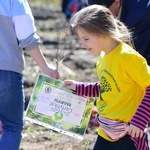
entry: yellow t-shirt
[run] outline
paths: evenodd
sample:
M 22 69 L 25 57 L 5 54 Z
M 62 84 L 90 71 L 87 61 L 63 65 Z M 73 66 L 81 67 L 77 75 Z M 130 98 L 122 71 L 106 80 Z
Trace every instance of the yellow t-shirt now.
M 96 68 L 100 83 L 100 93 L 99 98 L 97 101 L 97 107 L 99 115 L 100 115 L 106 118 L 123 122 L 130 122 L 130 121 L 135 113 L 143 98 L 145 93 L 146 87 L 150 85 L 150 68 L 147 64 L 145 58 L 144 58 L 137 52 L 128 45 L 124 43 L 121 43 L 112 51 L 109 54 L 105 55 L 104 52 L 101 52 L 100 57 L 97 63 Z M 101 130 L 103 129 L 99 128 L 98 134 L 104 138 L 108 140 L 113 141 Z

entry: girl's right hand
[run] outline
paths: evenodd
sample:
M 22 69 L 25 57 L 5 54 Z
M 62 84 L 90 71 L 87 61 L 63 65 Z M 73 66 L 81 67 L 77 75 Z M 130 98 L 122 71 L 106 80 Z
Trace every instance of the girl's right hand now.
M 77 82 L 73 80 L 64 80 L 64 84 L 65 82 L 64 87 L 65 88 L 70 89 L 75 91 L 76 89 L 76 84 Z
M 132 124 L 130 124 L 128 128 L 128 134 L 130 134 L 132 138 L 142 138 L 144 131 L 138 127 Z

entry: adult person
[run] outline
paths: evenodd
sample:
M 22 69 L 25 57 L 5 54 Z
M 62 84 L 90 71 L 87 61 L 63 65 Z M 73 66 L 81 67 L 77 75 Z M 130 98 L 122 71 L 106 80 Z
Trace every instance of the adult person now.
M 150 66 L 150 63 L 150 22 L 150 18 L 149 20 L 150 14 L 150 1 L 148 0 L 87 0 L 88 5 L 96 4 L 103 5 L 104 5 L 109 8 L 113 15 L 123 22 L 133 33 L 133 42 L 135 47 L 138 52 L 144 56 Z
M 0 150 L 19 150 L 19 147 L 21 139 L 21 133 L 23 129 L 23 120 L 24 102 L 23 81 L 22 76 L 22 72 L 24 69 L 25 63 L 24 56 L 24 52 L 26 52 L 34 59 L 45 74 L 53 78 L 59 79 L 59 74 L 56 69 L 50 68 L 44 56 L 41 51 L 39 44 L 40 42 L 40 38 L 36 33 L 36 29 L 33 16 L 27 0 L 0 0 L 0 21 L 1 19 L 0 26 L 0 119 L 2 123 L 2 135 L 0 139 Z
M 75 91 L 77 95 L 92 97 L 98 97 L 96 103 L 98 114 L 97 120 L 99 123 L 98 136 L 93 150 L 148 150 L 148 146 L 146 134 L 144 130 L 147 124 L 150 120 L 150 113 L 149 109 L 150 105 L 150 68 L 147 63 L 144 57 L 134 50 L 130 41 L 131 37 L 130 33 L 124 24 L 118 20 L 114 18 L 112 14 L 109 9 L 101 5 L 91 5 L 79 11 L 75 14 L 71 20 L 71 25 L 73 28 L 73 30 L 79 38 L 82 44 L 83 48 L 89 51 L 90 54 L 95 56 L 99 55 L 98 61 L 96 65 L 96 71 L 99 78 L 99 83 L 88 83 L 78 82 L 71 80 L 65 80 L 64 87 Z

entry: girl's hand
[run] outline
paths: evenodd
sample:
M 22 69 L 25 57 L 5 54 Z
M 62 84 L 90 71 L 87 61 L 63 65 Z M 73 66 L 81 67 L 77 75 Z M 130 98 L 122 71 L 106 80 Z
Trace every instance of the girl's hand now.
M 75 92 L 76 88 L 76 84 L 77 82 L 73 80 L 65 80 L 64 83 L 65 83 L 64 86 L 65 88 L 74 90 Z
M 128 128 L 128 134 L 131 135 L 132 138 L 136 138 L 140 137 L 140 139 L 143 135 L 144 131 L 136 126 L 132 124 L 130 124 Z

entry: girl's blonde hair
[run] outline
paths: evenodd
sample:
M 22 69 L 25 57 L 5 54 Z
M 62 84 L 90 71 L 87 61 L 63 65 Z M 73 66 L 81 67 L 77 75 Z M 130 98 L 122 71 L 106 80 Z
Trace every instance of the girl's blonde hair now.
M 116 41 L 128 43 L 129 45 L 133 45 L 131 43 L 131 34 L 125 25 L 121 22 L 113 17 L 113 16 L 109 9 L 103 6 L 99 5 L 93 5 L 86 7 L 81 10 L 74 15 L 71 19 L 70 22 L 74 32 L 77 34 L 77 29 L 80 28 L 81 28 L 88 32 L 99 35 L 107 35 L 116 40 Z

